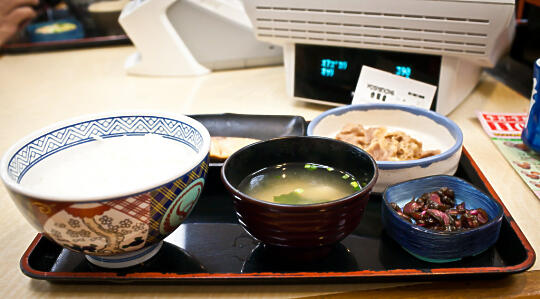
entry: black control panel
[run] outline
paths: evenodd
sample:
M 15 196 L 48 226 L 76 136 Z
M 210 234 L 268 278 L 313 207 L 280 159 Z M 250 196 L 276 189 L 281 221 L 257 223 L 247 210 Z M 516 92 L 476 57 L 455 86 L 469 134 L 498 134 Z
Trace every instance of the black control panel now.
M 377 50 L 301 44 L 295 44 L 294 96 L 304 98 L 343 104 L 351 104 L 362 66 L 368 66 L 402 76 L 438 86 L 441 66 L 441 56 Z M 432 103 L 431 111 L 436 109 L 436 95 Z

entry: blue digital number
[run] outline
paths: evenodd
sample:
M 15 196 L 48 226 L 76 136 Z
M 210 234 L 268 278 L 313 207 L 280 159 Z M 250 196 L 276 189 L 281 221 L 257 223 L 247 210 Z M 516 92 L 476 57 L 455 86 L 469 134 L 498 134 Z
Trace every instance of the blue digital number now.
M 396 66 L 396 70 L 395 74 L 401 76 L 408 78 L 410 78 L 410 76 L 412 72 L 411 68 L 407 66 Z
M 326 77 L 333 77 L 335 74 L 335 69 L 342 70 L 346 70 L 348 66 L 348 62 L 346 61 L 341 61 L 329 59 L 322 59 L 321 62 L 321 70 L 320 72 L 321 76 Z
M 332 68 L 323 68 L 325 67 L 321 68 L 321 75 L 324 77 L 333 77 L 334 75 L 334 69 Z
M 338 69 L 341 70 L 346 70 L 347 68 L 347 61 L 339 61 L 338 64 Z
M 321 62 L 321 68 L 328 68 L 329 66 L 330 60 L 328 59 L 322 59 Z

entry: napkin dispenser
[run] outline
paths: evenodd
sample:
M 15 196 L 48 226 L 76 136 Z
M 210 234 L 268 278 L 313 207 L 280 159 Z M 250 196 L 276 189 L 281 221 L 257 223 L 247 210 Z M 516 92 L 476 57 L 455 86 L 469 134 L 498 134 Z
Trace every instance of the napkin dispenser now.
M 171 76 L 181 76 L 200 75 L 214 70 L 251 67 L 265 65 L 281 64 L 283 60 L 282 51 L 280 47 L 258 40 L 254 37 L 251 24 L 239 0 L 132 0 L 124 7 L 118 21 L 137 49 L 137 52 L 127 58 L 125 65 L 126 73 L 138 75 Z
M 256 37 L 261 40 L 283 46 L 287 93 L 295 99 L 338 106 L 351 103 L 362 66 L 365 65 L 435 85 L 437 90 L 431 109 L 443 114 L 448 114 L 467 96 L 477 83 L 483 67 L 493 67 L 502 54 L 509 49 L 514 33 L 514 0 L 385 0 L 369 1 L 347 0 L 320 1 L 304 0 L 243 0 L 245 8 L 255 30 Z M 327 61 L 348 67 L 328 71 L 324 65 Z

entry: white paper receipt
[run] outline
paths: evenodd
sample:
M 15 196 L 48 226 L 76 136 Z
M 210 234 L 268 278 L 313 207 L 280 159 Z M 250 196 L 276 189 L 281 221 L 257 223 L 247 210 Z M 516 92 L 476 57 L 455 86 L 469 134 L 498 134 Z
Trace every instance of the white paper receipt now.
M 352 104 L 367 103 L 388 103 L 408 105 L 430 109 L 435 93 L 437 87 L 433 85 L 412 79 L 400 76 L 367 66 L 363 66 L 357 84 L 352 102 Z

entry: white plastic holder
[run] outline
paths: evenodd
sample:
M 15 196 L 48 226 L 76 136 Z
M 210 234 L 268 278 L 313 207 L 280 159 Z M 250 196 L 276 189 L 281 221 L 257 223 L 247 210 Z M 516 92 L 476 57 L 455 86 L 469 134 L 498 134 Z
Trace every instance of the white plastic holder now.
M 206 74 L 211 71 L 197 62 L 178 34 L 169 20 L 166 13 L 168 8 L 178 0 L 135 0 L 128 3 L 123 9 L 119 18 L 119 22 L 126 33 L 134 44 L 138 51 L 127 58 L 124 66 L 128 74 L 137 75 L 160 76 L 194 76 Z

